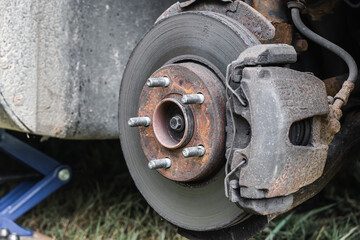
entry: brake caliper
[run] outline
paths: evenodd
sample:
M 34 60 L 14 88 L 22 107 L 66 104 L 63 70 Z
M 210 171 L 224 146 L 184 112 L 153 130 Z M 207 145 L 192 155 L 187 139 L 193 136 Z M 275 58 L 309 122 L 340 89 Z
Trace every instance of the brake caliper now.
M 265 215 L 283 212 L 291 208 L 293 201 L 292 194 L 296 192 L 301 188 L 312 183 L 321 176 L 326 162 L 329 140 L 326 128 L 328 124 L 329 107 L 324 83 L 312 74 L 297 71 L 284 67 L 275 66 L 296 62 L 296 53 L 292 46 L 281 44 L 270 44 L 251 47 L 242 53 L 228 68 L 227 87 L 228 91 L 227 112 L 227 154 L 228 164 L 225 184 L 227 196 L 242 207 L 256 213 Z

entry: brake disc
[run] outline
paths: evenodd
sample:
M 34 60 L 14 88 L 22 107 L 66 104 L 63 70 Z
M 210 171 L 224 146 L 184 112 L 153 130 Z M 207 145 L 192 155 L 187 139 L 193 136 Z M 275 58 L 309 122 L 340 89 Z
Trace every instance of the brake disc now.
M 224 77 L 227 66 L 247 48 L 259 44 L 255 36 L 239 23 L 223 15 L 207 12 L 185 12 L 161 20 L 145 35 L 133 52 L 126 69 L 121 83 L 119 111 L 119 126 L 122 148 L 128 167 L 137 187 L 150 205 L 163 217 L 181 228 L 197 231 L 205 231 L 225 228 L 247 219 L 250 215 L 224 197 L 224 175 L 225 155 L 222 150 L 225 148 L 224 107 L 215 100 L 224 98 Z M 181 96 L 191 93 L 204 95 L 204 105 L 188 105 L 181 101 Z M 204 147 L 206 152 L 203 156 L 183 159 L 181 155 L 185 149 L 192 146 Z M 164 77 L 169 80 L 168 87 L 150 88 L 145 84 L 150 76 L 156 79 Z M 167 161 L 163 162 L 169 168 L 156 170 L 148 168 L 148 162 L 154 159 L 171 159 L 170 168 Z M 137 129 L 128 127 L 128 119 L 136 116 L 145 117 L 141 127 Z M 172 119 L 179 122 L 172 130 L 167 123 Z M 181 120 L 188 124 L 188 129 L 182 129 Z M 187 138 L 185 134 L 190 134 L 194 138 Z M 178 133 L 171 131 L 181 129 Z

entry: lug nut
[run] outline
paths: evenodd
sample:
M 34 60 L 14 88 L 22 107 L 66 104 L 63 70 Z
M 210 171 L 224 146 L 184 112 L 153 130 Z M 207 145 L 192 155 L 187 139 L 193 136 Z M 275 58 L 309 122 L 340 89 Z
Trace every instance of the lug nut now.
M 137 127 L 142 126 L 146 127 L 150 125 L 151 121 L 149 117 L 136 117 L 134 118 L 130 118 L 128 121 L 128 125 L 131 127 Z
M 167 168 L 171 167 L 172 161 L 168 158 L 163 158 L 165 159 L 161 159 L 151 160 L 148 164 L 149 169 L 154 169 Z
M 175 116 L 171 118 L 169 122 L 170 128 L 178 132 L 181 132 L 184 128 L 184 118 L 180 115 L 175 115 Z
M 20 240 L 20 237 L 15 233 L 13 233 L 8 236 L 8 240 Z
M 202 146 L 198 146 L 196 147 L 191 147 L 183 149 L 182 153 L 185 158 L 196 157 L 200 157 L 204 155 L 206 151 L 204 147 Z
M 146 83 L 148 87 L 168 87 L 170 84 L 170 82 L 169 78 L 165 77 L 160 77 L 158 78 L 149 78 Z
M 184 104 L 202 104 L 204 101 L 204 96 L 201 94 L 186 94 L 188 95 L 183 95 L 182 99 L 181 97 L 181 102 Z
M 3 229 L 0 229 L 0 239 L 7 238 L 10 234 L 9 230 L 5 228 L 1 228 Z

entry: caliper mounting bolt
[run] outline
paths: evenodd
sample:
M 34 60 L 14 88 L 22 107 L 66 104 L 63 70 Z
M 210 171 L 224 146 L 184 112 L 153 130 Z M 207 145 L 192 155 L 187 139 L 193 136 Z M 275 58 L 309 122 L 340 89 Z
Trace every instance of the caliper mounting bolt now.
M 146 83 L 147 86 L 150 87 L 168 87 L 170 85 L 170 81 L 169 78 L 165 77 L 161 77 L 157 78 L 149 78 Z
M 204 156 L 205 152 L 206 152 L 205 147 L 201 146 L 197 146 L 195 147 L 191 147 L 183 149 L 182 153 L 185 158 L 196 157 L 200 157 Z
M 181 101 L 184 104 L 202 104 L 204 102 L 204 98 L 203 94 L 187 94 L 182 96 Z
M 162 158 L 164 159 L 159 159 L 151 160 L 148 164 L 149 169 L 157 169 L 166 168 L 164 169 L 171 167 L 172 163 L 171 159 L 167 158 Z
M 133 117 L 135 118 L 130 118 L 128 121 L 128 125 L 131 127 L 138 127 L 142 126 L 146 127 L 150 125 L 151 123 L 151 119 L 148 117 Z

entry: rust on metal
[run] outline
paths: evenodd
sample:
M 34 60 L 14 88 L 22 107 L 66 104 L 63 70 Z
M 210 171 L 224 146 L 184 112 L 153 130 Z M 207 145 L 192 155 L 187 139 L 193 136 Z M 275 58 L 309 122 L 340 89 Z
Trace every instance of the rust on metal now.
M 176 149 L 185 146 L 191 139 L 193 134 L 194 128 L 194 118 L 192 113 L 190 107 L 181 103 L 178 98 L 165 98 L 156 106 L 153 115 L 153 130 L 156 137 L 160 144 L 166 148 L 171 149 Z M 182 121 L 184 126 L 180 126 L 180 131 L 175 131 L 174 135 L 179 135 L 177 136 L 172 136 L 169 132 L 171 131 L 170 122 L 172 117 L 177 118 Z M 175 109 L 177 112 L 172 116 L 171 115 Z M 183 133 L 177 133 L 181 131 Z
M 149 116 L 156 127 L 152 125 L 146 128 L 144 127 L 139 127 L 142 148 L 148 160 L 157 159 L 168 157 L 172 160 L 172 166 L 167 169 L 158 169 L 157 171 L 165 177 L 178 182 L 187 182 L 201 180 L 210 175 L 217 169 L 224 160 L 225 138 L 225 91 L 222 83 L 215 74 L 205 67 L 201 65 L 193 63 L 169 64 L 161 68 L 152 75 L 153 78 L 167 76 L 170 80 L 170 85 L 165 88 L 151 88 L 144 86 L 140 98 L 139 116 Z M 156 109 L 164 103 L 170 102 L 176 104 L 168 107 L 170 107 L 169 112 L 179 106 L 190 109 L 193 116 L 194 123 L 192 137 L 181 143 L 177 144 L 182 135 L 177 139 L 175 135 L 167 136 L 165 135 L 171 131 L 166 132 L 169 123 L 165 119 L 170 118 L 165 116 L 165 109 L 161 114 Z M 199 93 L 203 94 L 205 98 L 204 104 L 183 105 L 180 101 L 183 94 L 197 94 Z M 202 145 L 206 150 L 205 156 L 186 158 L 182 155 L 182 150 L 187 147 L 199 146 Z M 155 134 L 158 128 L 159 124 L 164 124 L 162 134 Z M 164 144 L 164 134 L 166 141 L 171 141 Z M 159 116 L 164 116 L 160 120 Z M 177 111 L 173 114 L 179 114 Z M 174 139 L 170 140 L 172 136 Z
M 342 111 L 337 107 L 333 105 L 329 105 L 330 111 L 328 115 L 324 118 L 322 120 L 322 125 L 321 130 L 323 138 L 325 139 L 327 144 L 331 143 L 335 135 L 336 134 L 340 131 L 341 125 L 339 121 L 339 120 L 342 116 Z
M 343 105 L 346 105 L 350 96 L 351 92 L 355 89 L 355 84 L 353 82 L 345 81 L 342 86 L 341 90 L 336 94 L 334 98 L 335 98 L 335 103 L 337 99 L 341 100 L 343 103 Z
M 157 21 L 158 21 L 178 13 L 186 11 L 207 11 L 219 13 L 229 17 L 235 20 L 240 23 L 244 26 L 251 32 L 261 41 L 267 41 L 273 39 L 275 36 L 275 29 L 271 22 L 267 19 L 261 14 L 253 8 L 247 4 L 243 2 L 238 0 L 232 1 L 217 1 L 219 0 L 195 1 L 191 0 L 183 3 L 176 3 L 168 9 L 159 17 Z M 278 28 L 284 28 L 283 26 Z
M 329 145 L 331 143 L 335 135 L 339 132 L 341 127 L 340 120 L 343 115 L 341 108 L 347 104 L 349 97 L 351 93 L 355 87 L 354 83 L 348 81 L 344 81 L 340 90 L 336 94 L 334 98 L 335 100 L 333 104 L 329 105 L 330 109 L 330 113 L 329 113 L 324 121 L 323 128 L 322 126 L 322 131 Z M 340 80 L 336 78 L 332 78 L 327 81 L 331 90 L 337 90 Z
M 353 159 L 353 156 L 358 156 L 359 152 L 359 148 L 357 147 L 360 143 L 360 113 L 357 111 L 353 111 L 346 116 L 344 120 L 343 126 L 340 132 L 334 137 L 333 143 L 330 147 L 329 153 L 327 157 L 326 165 L 323 173 L 321 177 L 316 181 L 312 184 L 301 189 L 301 190 L 294 194 L 294 201 L 291 208 L 293 208 L 311 198 L 321 191 L 340 169 L 346 163 Z
M 355 87 L 354 83 L 348 81 L 344 81 L 340 90 L 336 94 L 334 103 L 331 105 L 329 105 L 330 109 L 330 112 L 324 121 L 323 128 L 322 126 L 322 131 L 329 145 L 331 143 L 335 135 L 339 132 L 341 127 L 340 120 L 343 115 L 341 108 L 347 104 L 349 97 L 351 93 Z M 339 87 L 339 81 L 341 81 L 341 78 L 332 78 L 325 81 L 328 83 L 330 91 L 337 90 Z
M 347 78 L 348 75 L 341 75 L 339 76 L 328 78 L 322 81 L 325 83 L 326 89 L 328 96 L 330 96 L 334 97 L 340 90 L 341 89 L 344 82 Z
M 245 155 L 248 160 L 246 166 L 241 168 L 239 180 L 240 186 L 240 196 L 249 199 L 259 199 L 286 196 L 313 182 L 321 176 L 325 163 L 328 147 L 326 140 L 322 133 L 322 119 L 328 115 L 329 109 L 324 85 L 321 80 L 312 75 L 284 68 L 268 67 L 248 67 L 243 69 L 243 77 L 241 82 L 242 88 L 249 101 L 249 106 L 243 107 L 238 104 L 234 106 L 234 113 L 246 119 L 251 127 L 251 140 L 245 148 L 236 148 L 231 165 L 232 169 Z M 296 144 L 292 142 L 290 132 L 293 124 L 299 122 L 295 130 L 295 135 L 302 135 L 310 140 L 302 144 Z
M 261 0 L 253 0 L 252 3 L 252 7 L 262 14 L 268 19 L 273 22 L 286 22 L 288 19 L 287 14 L 287 10 L 286 3 L 289 1 L 283 0 L 269 0 L 265 1 Z
M 267 41 L 263 41 L 263 43 L 282 43 L 291 45 L 292 44 L 293 34 L 293 26 L 290 24 L 282 22 L 273 22 L 273 24 L 276 30 L 275 31 L 275 37 L 272 39 Z
M 350 162 L 354 156 L 359 156 L 359 148 L 357 147 L 360 143 L 360 112 L 356 111 L 352 111 L 345 117 L 342 129 L 334 138 L 333 143 L 330 147 L 325 166 L 323 173 L 320 178 L 311 184 L 302 188 L 291 196 L 293 196 L 293 202 L 291 206 L 287 210 L 273 214 L 268 215 L 269 219 L 272 220 L 281 214 L 290 210 L 296 207 L 302 203 L 313 197 L 321 191 L 329 182 L 341 168 L 345 164 Z
M 289 24 L 287 15 L 286 2 L 288 1 L 282 0 L 269 0 L 265 1 L 261 0 L 253 0 L 252 3 L 252 7 L 268 19 L 272 23 L 275 28 L 275 34 L 274 38 L 261 42 L 264 43 L 283 43 L 291 45 L 293 40 L 293 28 L 291 24 Z

